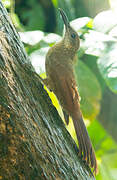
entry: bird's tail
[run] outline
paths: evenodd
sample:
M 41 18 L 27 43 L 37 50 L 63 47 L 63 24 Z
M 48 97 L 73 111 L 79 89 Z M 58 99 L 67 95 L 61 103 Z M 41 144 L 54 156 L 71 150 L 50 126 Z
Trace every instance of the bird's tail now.
M 93 147 L 91 143 L 91 141 L 89 137 L 88 133 L 83 120 L 81 113 L 77 114 L 79 113 L 75 113 L 75 116 L 72 116 L 74 126 L 78 141 L 79 145 L 79 153 L 80 157 L 82 154 L 83 158 L 83 161 L 84 159 L 87 163 L 89 165 L 94 169 L 94 173 L 97 174 L 98 169 L 97 168 L 97 163 L 95 153 Z

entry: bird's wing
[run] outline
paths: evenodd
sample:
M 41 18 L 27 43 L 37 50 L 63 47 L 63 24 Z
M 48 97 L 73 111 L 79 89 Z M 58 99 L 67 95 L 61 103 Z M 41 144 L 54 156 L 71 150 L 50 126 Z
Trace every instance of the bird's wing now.
M 79 154 L 82 155 L 84 160 L 89 164 L 91 164 L 91 167 L 93 167 L 96 174 L 97 168 L 97 163 L 94 151 L 86 128 L 83 120 L 81 111 L 80 110 L 79 97 L 77 88 L 74 75 L 72 71 L 68 71 L 67 69 L 62 69 L 62 67 L 59 71 L 59 69 L 54 69 L 53 71 L 54 75 L 53 73 L 50 77 L 53 84 L 53 90 L 64 110 L 72 117 L 76 133 L 79 145 Z
M 74 73 L 71 68 L 70 70 L 69 70 L 64 67 L 65 68 L 61 67 L 56 67 L 58 68 L 54 68 L 51 72 L 53 73 L 49 74 L 49 78 L 51 82 L 52 89 L 55 94 L 57 97 L 64 110 L 70 115 L 69 113 L 70 113 L 73 108 L 75 112 L 76 108 L 77 109 L 76 105 L 77 105 L 79 101 L 79 97 L 77 89 L 76 81 L 75 80 Z

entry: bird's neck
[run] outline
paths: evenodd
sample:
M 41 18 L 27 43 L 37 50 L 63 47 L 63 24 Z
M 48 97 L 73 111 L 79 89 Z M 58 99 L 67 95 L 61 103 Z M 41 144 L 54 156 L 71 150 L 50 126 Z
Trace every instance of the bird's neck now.
M 57 44 L 57 49 L 60 49 L 62 55 L 68 56 L 69 58 L 73 59 L 77 52 L 74 48 L 74 47 L 71 46 L 66 44 L 66 41 L 65 43 L 64 39 Z

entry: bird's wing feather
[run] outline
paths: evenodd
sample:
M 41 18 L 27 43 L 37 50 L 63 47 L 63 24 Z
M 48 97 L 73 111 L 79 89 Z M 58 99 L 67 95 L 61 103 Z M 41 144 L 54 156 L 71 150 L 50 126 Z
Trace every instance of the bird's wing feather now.
M 79 101 L 79 97 L 77 89 L 76 81 L 75 80 L 74 73 L 71 68 L 70 70 L 66 69 L 64 68 L 66 67 L 57 66 L 57 67 L 51 70 L 52 71 L 49 71 L 53 73 L 49 74 L 49 78 L 50 78 L 53 91 L 56 95 L 60 103 L 67 112 L 70 113 L 70 112 L 73 108 L 74 107 L 75 109 L 75 107 L 78 103 Z M 77 106 L 76 108 L 77 109 Z
M 59 72 L 59 69 L 54 69 L 52 75 L 50 75 L 51 80 L 53 83 L 53 90 L 64 110 L 72 117 L 76 133 L 79 145 L 79 154 L 82 155 L 84 160 L 89 164 L 91 164 L 91 167 L 93 167 L 95 172 L 97 171 L 97 164 L 95 154 L 86 128 L 83 120 L 82 115 L 80 110 L 79 97 L 76 84 L 75 79 L 73 72 L 74 71 L 68 71 L 67 69 L 63 69 L 63 72 L 61 67 Z

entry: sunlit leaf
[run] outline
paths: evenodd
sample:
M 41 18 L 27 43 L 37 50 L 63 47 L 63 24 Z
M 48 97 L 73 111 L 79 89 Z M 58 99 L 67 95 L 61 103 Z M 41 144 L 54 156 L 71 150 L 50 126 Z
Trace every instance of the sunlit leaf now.
M 46 55 L 49 49 L 49 47 L 45 47 L 47 48 L 42 48 L 38 50 L 33 52 L 30 56 L 30 59 L 33 66 L 36 72 L 40 74 L 41 73 L 45 72 L 45 61 Z
M 44 35 L 45 34 L 40 31 L 34 31 L 30 32 L 27 32 L 25 37 L 25 33 L 20 33 L 21 37 L 23 42 L 30 44 L 35 44 L 39 42 L 40 40 L 40 46 L 42 45 L 44 47 L 43 44 L 44 43 L 46 43 L 46 47 L 44 48 L 40 48 L 39 50 L 36 50 L 30 54 L 30 58 L 31 62 L 37 73 L 40 73 L 45 72 L 45 61 L 46 55 L 49 49 L 49 46 L 53 45 L 55 43 L 61 39 L 61 37 L 60 36 L 53 33 L 51 33 L 47 35 L 44 36 Z
M 98 60 L 98 66 L 102 75 L 110 89 L 115 93 L 117 93 L 117 43 L 111 43 L 107 45 L 107 47 L 104 52 Z
M 44 35 L 43 41 L 47 43 L 48 45 L 53 44 L 54 44 L 59 41 L 60 41 L 61 37 L 61 36 L 58 35 L 53 33 L 51 33 L 47 34 L 45 37 Z
M 91 21 L 91 18 L 87 17 L 81 17 L 83 18 L 78 18 L 70 22 L 71 26 L 77 31 L 84 27 L 86 25 Z
M 117 24 L 109 33 L 109 35 L 113 36 L 113 37 L 117 38 Z
M 105 155 L 107 153 L 109 155 L 116 153 L 117 148 L 117 144 L 114 141 L 111 136 L 109 136 L 105 129 L 102 126 L 96 119 L 95 121 L 94 121 L 91 123 L 90 124 L 88 127 L 88 131 L 91 138 L 93 144 L 95 148 L 97 156 L 101 157 Z
M 54 5 L 56 8 L 58 4 L 58 0 L 52 0 L 53 5 Z
M 19 32 L 20 37 L 22 42 L 33 46 L 34 45 L 36 44 L 43 39 L 44 35 L 45 34 L 41 31 L 28 31 L 26 32 Z
M 115 13 L 113 12 L 115 11 L 109 10 L 108 11 L 104 11 L 100 13 L 94 18 L 94 23 L 93 21 L 94 25 L 94 29 L 96 29 L 98 31 L 105 33 L 109 32 L 116 24 L 117 26 L 117 14 Z
M 97 161 L 100 158 L 99 164 L 98 162 L 99 173 L 96 177 L 97 180 L 101 180 L 106 179 L 111 180 L 112 175 L 115 175 L 112 177 L 116 177 L 115 174 L 117 173 L 112 174 L 112 169 L 113 167 L 116 173 L 117 169 L 117 145 L 114 141 L 111 136 L 109 136 L 105 129 L 102 126 L 97 120 L 94 120 L 88 127 L 88 131 L 93 145 L 97 156 Z M 111 172 L 110 170 L 111 168 Z
M 93 30 L 89 30 L 88 33 L 87 32 L 84 36 L 85 40 L 82 45 L 83 46 L 84 46 L 86 50 L 85 53 L 88 54 L 94 55 L 96 56 L 100 56 L 101 54 L 104 50 L 106 45 L 105 46 L 105 42 L 116 41 L 113 37 L 110 36 L 100 32 L 97 32 Z
M 30 44 L 28 45 L 34 46 L 31 48 L 35 48 L 33 47 L 38 44 L 40 43 L 40 45 L 43 49 L 44 45 L 45 44 L 50 46 L 52 45 L 59 41 L 61 38 L 59 35 L 52 33 L 47 34 L 41 31 L 28 31 L 26 32 L 19 32 L 20 37 L 22 42 L 26 44 Z
M 14 27 L 21 29 L 22 27 L 22 26 L 18 17 L 17 14 L 13 13 L 10 14 L 13 24 L 16 26 Z
M 109 0 L 110 5 L 113 11 L 114 10 L 116 13 L 117 9 L 117 1 L 115 0 Z
M 2 0 L 3 5 L 7 8 L 10 8 L 11 4 L 11 0 Z
M 85 25 L 89 28 L 92 29 L 93 27 L 93 19 L 89 19 L 91 20 Z

